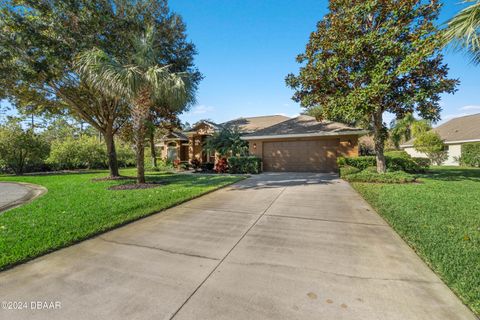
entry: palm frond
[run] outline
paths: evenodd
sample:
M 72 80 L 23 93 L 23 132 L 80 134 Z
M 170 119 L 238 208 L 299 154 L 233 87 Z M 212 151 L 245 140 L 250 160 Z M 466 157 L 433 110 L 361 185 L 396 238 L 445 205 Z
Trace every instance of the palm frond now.
M 450 45 L 456 49 L 467 49 L 472 54 L 474 59 L 478 62 L 480 47 L 480 0 L 470 0 L 463 3 L 474 3 L 459 12 L 459 13 L 447 22 L 447 28 L 444 33 L 444 39 L 445 45 Z
M 77 56 L 75 63 L 75 67 L 81 78 L 86 81 L 98 90 L 113 96 L 119 96 L 124 98 L 131 99 L 142 86 L 142 73 L 139 67 L 132 65 L 126 66 L 122 65 L 103 51 L 99 49 L 93 49 L 84 52 Z

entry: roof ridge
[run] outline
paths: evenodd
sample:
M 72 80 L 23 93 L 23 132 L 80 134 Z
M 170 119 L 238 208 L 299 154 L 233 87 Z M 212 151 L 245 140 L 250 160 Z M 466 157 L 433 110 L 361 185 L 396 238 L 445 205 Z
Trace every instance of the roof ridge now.
M 476 114 L 472 114 L 460 116 L 452 118 L 451 118 L 444 123 L 444 124 L 450 121 L 463 118 L 468 117 L 476 116 L 480 116 L 480 113 L 474 113 Z

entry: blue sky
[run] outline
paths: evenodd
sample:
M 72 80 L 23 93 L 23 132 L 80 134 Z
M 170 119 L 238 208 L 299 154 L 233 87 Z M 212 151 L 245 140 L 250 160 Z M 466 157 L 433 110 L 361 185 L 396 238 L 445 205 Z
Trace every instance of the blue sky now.
M 300 106 L 291 100 L 293 92 L 285 86 L 284 78 L 289 72 L 298 72 L 299 66 L 295 61 L 295 56 L 303 51 L 310 34 L 327 11 L 328 0 L 227 0 L 170 0 L 170 5 L 173 10 L 182 15 L 186 23 L 189 37 L 196 45 L 199 53 L 196 59 L 197 65 L 205 77 L 200 86 L 198 94 L 198 104 L 180 118 L 184 121 L 193 122 L 207 118 L 217 122 L 221 122 L 242 116 L 254 116 L 276 114 L 295 116 L 301 112 Z M 477 78 L 480 68 L 472 65 L 463 53 L 446 52 L 445 60 L 451 68 L 450 76 L 462 80 L 456 95 L 444 95 L 442 99 L 442 120 L 457 116 L 480 112 L 480 102 Z M 440 23 L 444 22 L 454 15 L 462 6 L 455 0 L 444 2 Z
M 181 117 L 183 121 L 194 122 L 203 118 L 210 118 L 215 121 L 220 122 L 243 116 L 252 116 L 272 114 L 282 114 L 293 116 L 301 112 L 300 106 L 291 99 L 292 91 L 285 86 L 284 79 L 289 72 L 298 72 L 299 66 L 295 61 L 295 56 L 303 51 L 311 32 L 315 30 L 316 24 L 327 11 L 328 0 L 301 0 L 297 1 L 277 0 L 171 0 L 170 5 L 173 10 L 182 15 L 187 25 L 189 38 L 196 44 L 199 53 L 196 60 L 199 69 L 205 76 L 198 93 L 198 105 Z M 480 112 L 480 99 L 478 93 L 478 83 L 476 75 L 480 72 L 480 67 L 473 66 L 463 53 L 446 52 L 445 60 L 451 68 L 450 76 L 462 80 L 456 95 L 444 95 L 442 101 L 442 119 L 447 119 L 457 116 Z M 463 6 L 458 1 L 445 1 L 441 17 L 439 22 L 443 23 L 455 14 Z

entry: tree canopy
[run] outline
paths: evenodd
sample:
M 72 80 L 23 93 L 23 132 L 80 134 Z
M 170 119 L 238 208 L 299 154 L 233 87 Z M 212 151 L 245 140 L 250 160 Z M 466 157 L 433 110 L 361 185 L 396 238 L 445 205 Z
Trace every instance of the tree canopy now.
M 422 118 L 435 121 L 440 117 L 440 93 L 454 93 L 457 80 L 448 79 L 448 67 L 443 62 L 443 58 L 440 52 L 442 37 L 435 24 L 441 6 L 437 0 L 408 0 L 404 1 L 388 0 L 330 0 L 329 13 L 318 23 L 317 28 L 311 35 L 305 51 L 297 57 L 297 61 L 302 64 L 298 75 L 291 74 L 286 77 L 287 85 L 296 91 L 292 98 L 308 109 L 316 109 L 318 117 L 363 125 L 373 130 L 377 160 L 377 171 L 385 172 L 384 143 L 387 135 L 383 115 L 387 111 L 401 118 L 408 113 L 416 113 Z
M 132 126 L 137 155 L 137 177 L 138 183 L 145 183 L 144 168 L 144 144 L 148 120 L 150 123 L 155 110 L 152 106 L 163 106 L 173 114 L 185 109 L 195 101 L 195 81 L 190 79 L 195 76 L 186 72 L 171 72 L 171 65 L 158 65 L 156 42 L 158 35 L 153 26 L 149 26 L 144 33 L 133 38 L 133 53 L 130 60 L 123 60 L 100 49 L 96 48 L 83 52 L 76 57 L 76 69 L 81 77 L 89 84 L 107 96 L 116 97 L 121 97 L 131 106 Z
M 0 79 L 0 98 L 7 98 L 20 110 L 34 106 L 38 112 L 48 112 L 53 113 L 66 112 L 81 118 L 103 134 L 107 144 L 111 165 L 116 166 L 116 157 L 113 137 L 129 117 L 129 106 L 124 99 L 105 95 L 98 89 L 82 80 L 76 71 L 74 65 L 75 57 L 82 52 L 97 48 L 115 57 L 123 63 L 132 60 L 135 52 L 132 40 L 135 36 L 145 31 L 147 25 L 151 25 L 160 36 L 155 38 L 157 51 L 155 58 L 158 65 L 163 66 L 168 65 L 173 72 L 189 72 L 195 89 L 202 76 L 194 66 L 195 46 L 187 40 L 184 24 L 180 16 L 170 11 L 166 0 L 100 0 L 96 1 L 84 0 L 73 1 L 53 0 L 27 0 L 21 1 L 3 0 L 0 12 L 0 73 L 10 75 Z M 111 169 L 111 175 L 118 175 L 118 170 Z

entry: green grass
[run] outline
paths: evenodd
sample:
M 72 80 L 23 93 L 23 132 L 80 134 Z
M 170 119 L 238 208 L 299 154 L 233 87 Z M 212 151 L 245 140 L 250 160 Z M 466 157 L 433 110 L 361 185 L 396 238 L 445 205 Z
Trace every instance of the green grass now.
M 152 173 L 147 176 L 148 181 L 161 181 L 167 184 L 154 188 L 139 190 L 107 190 L 110 186 L 134 182 L 130 180 L 95 182 L 91 179 L 106 176 L 105 171 L 96 173 L 47 175 L 39 176 L 0 176 L 0 181 L 16 181 L 37 184 L 48 188 L 48 193 L 30 203 L 0 214 L 0 270 L 28 260 L 46 253 L 75 243 L 92 236 L 148 215 L 242 179 L 240 176 Z M 134 171 L 130 169 L 121 172 L 125 175 L 134 175 Z
M 445 167 L 432 170 L 429 174 L 420 175 L 421 184 L 382 184 L 352 183 L 353 187 L 369 202 L 444 281 L 475 313 L 480 314 L 480 169 L 470 169 Z

